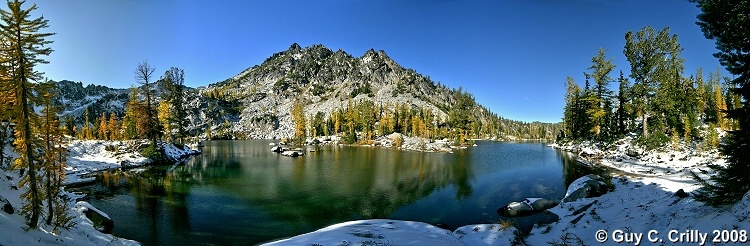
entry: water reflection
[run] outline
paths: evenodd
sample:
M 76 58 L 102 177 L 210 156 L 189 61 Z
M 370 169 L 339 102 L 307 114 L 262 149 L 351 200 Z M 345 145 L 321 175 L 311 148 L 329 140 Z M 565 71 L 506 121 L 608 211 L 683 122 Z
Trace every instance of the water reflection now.
M 252 244 L 308 232 L 339 222 L 357 219 L 384 218 L 412 220 L 444 225 L 449 228 L 475 223 L 492 223 L 501 220 L 494 210 L 508 202 L 528 197 L 558 197 L 564 194 L 565 186 L 583 171 L 573 170 L 577 163 L 541 144 L 516 144 L 488 143 L 452 154 L 408 152 L 381 148 L 326 146 L 317 147 L 305 157 L 297 158 L 284 157 L 270 152 L 266 141 L 211 141 L 203 150 L 203 154 L 176 168 L 156 167 L 138 171 L 116 171 L 100 173 L 99 184 L 78 189 L 93 195 L 91 203 L 110 214 L 116 223 L 114 231 L 117 235 L 138 240 L 146 244 Z

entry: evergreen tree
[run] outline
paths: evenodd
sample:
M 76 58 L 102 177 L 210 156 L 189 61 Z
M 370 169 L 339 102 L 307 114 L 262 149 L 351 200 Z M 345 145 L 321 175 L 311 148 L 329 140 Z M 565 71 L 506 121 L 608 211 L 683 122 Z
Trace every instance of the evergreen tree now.
M 630 86 L 628 80 L 624 76 L 620 69 L 620 74 L 618 80 L 619 86 L 617 98 L 618 99 L 617 120 L 617 134 L 623 134 L 627 133 L 627 126 L 626 122 L 633 121 L 627 109 L 626 108 L 629 103 L 629 97 L 628 93 Z
M 660 114 L 654 112 L 659 103 L 655 101 L 659 85 L 669 79 L 678 63 L 681 65 L 681 58 L 679 58 L 681 50 L 676 35 L 670 35 L 670 30 L 667 26 L 656 34 L 653 28 L 647 26 L 636 32 L 628 31 L 625 36 L 626 41 L 625 48 L 623 52 L 631 66 L 631 73 L 630 77 L 634 79 L 634 84 L 631 91 L 631 94 L 636 111 L 641 118 L 642 130 L 642 136 L 648 139 L 649 133 L 649 117 L 659 117 Z M 665 59 L 665 57 L 672 57 L 675 59 Z M 656 129 L 660 131 L 664 129 Z
M 698 112 L 698 118 L 705 119 L 705 115 L 707 104 L 707 92 L 703 74 L 702 67 L 699 67 L 696 72 L 694 77 L 695 81 L 696 97 L 696 104 Z
M 698 16 L 698 24 L 708 39 L 715 39 L 718 51 L 715 55 L 729 72 L 737 76 L 731 83 L 735 86 L 731 90 L 742 98 L 742 106 L 727 112 L 727 116 L 731 119 L 736 120 L 739 125 L 737 130 L 729 131 L 721 148 L 721 152 L 726 156 L 726 166 L 712 166 L 718 173 L 712 177 L 713 184 L 704 183 L 704 187 L 699 194 L 698 199 L 715 205 L 732 203 L 740 199 L 750 188 L 750 131 L 750 89 L 750 55 L 747 51 L 750 46 L 750 24 L 747 20 L 750 12 L 750 4 L 745 1 L 715 0 L 694 0 L 703 11 Z
M 4 82 L 7 90 L 11 91 L 12 100 L 15 102 L 12 109 L 16 125 L 15 130 L 16 139 L 14 145 L 16 152 L 20 155 L 15 161 L 16 167 L 25 168 L 28 172 L 18 185 L 28 185 L 30 189 L 21 196 L 25 201 L 22 211 L 28 216 L 28 225 L 32 228 L 36 228 L 42 211 L 42 191 L 39 186 L 37 173 L 39 166 L 40 157 L 36 155 L 35 149 L 39 147 L 36 139 L 32 137 L 35 121 L 38 117 L 32 108 L 34 102 L 36 98 L 33 81 L 41 80 L 41 73 L 35 70 L 36 65 L 49 63 L 40 57 L 49 55 L 53 50 L 46 46 L 53 42 L 45 39 L 54 34 L 51 33 L 40 33 L 41 29 L 48 27 L 48 21 L 42 17 L 31 19 L 30 13 L 38 8 L 34 5 L 26 9 L 22 9 L 23 1 L 14 0 L 6 2 L 9 10 L 0 10 L 0 33 L 6 45 L 2 47 L 2 51 L 5 55 L 1 61 L 7 72 L 7 78 Z
M 595 95 L 589 97 L 590 103 L 590 107 L 588 111 L 591 123 L 591 127 L 590 131 L 593 133 L 595 138 L 600 138 L 603 132 L 608 133 L 608 116 L 611 111 L 607 108 L 611 108 L 611 101 L 612 93 L 608 88 L 609 84 L 612 79 L 609 75 L 615 66 L 612 59 L 606 59 L 605 50 L 600 48 L 598 51 L 597 55 L 592 58 L 592 65 L 588 68 L 592 70 L 592 74 L 586 74 L 593 78 L 595 83 Z
M 715 109 L 714 110 L 716 113 L 716 122 L 720 128 L 724 130 L 728 129 L 727 124 L 726 116 L 727 108 L 726 102 L 721 88 L 718 85 L 713 88 L 714 94 Z
M 565 137 L 573 139 L 577 139 L 578 117 L 578 111 L 577 107 L 581 91 L 580 87 L 577 85 L 572 77 L 568 76 L 566 79 L 566 84 L 565 105 L 563 119 Z
M 169 113 L 167 119 L 168 125 L 171 130 L 166 132 L 173 136 L 171 138 L 179 143 L 183 143 L 183 139 L 187 137 L 186 126 L 187 128 L 187 113 L 183 106 L 184 104 L 184 70 L 174 67 L 167 70 L 161 80 L 162 86 L 166 91 L 164 95 L 164 100 L 168 101 L 170 105 Z
M 65 127 L 66 132 L 65 133 L 70 136 L 75 136 L 76 132 L 75 131 L 75 123 L 73 117 L 72 118 L 69 114 L 68 116 L 66 116 L 64 121 Z

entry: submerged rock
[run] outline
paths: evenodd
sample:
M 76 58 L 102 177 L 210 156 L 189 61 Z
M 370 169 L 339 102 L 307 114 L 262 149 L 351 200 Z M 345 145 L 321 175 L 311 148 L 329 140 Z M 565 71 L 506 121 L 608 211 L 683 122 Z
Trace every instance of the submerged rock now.
M 497 211 L 499 215 L 506 217 L 519 217 L 526 216 L 544 211 L 547 209 L 554 207 L 561 202 L 558 200 L 539 198 L 527 198 L 520 202 L 512 202 L 509 204 L 498 209 Z
M 561 200 L 564 202 L 572 202 L 584 198 L 596 197 L 600 196 L 604 194 L 609 190 L 605 182 L 604 178 L 593 174 L 589 174 L 574 181 L 568 188 L 565 197 Z

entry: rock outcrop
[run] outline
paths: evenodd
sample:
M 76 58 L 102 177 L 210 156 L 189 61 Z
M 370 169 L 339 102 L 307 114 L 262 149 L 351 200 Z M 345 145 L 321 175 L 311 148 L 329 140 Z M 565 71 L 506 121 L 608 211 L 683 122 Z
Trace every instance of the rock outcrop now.
M 497 211 L 500 216 L 507 217 L 519 217 L 526 216 L 544 211 L 547 209 L 557 206 L 560 202 L 560 200 L 547 199 L 543 198 L 527 198 L 520 202 L 512 202 L 509 204 L 498 209 Z

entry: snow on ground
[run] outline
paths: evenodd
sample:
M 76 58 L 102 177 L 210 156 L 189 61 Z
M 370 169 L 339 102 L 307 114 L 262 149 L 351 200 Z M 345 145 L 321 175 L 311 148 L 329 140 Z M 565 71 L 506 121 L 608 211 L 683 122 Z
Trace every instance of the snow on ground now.
M 691 197 L 679 198 L 673 192 L 679 189 L 689 192 L 698 187 L 694 183 L 683 180 L 673 180 L 656 177 L 640 177 L 632 178 L 621 176 L 612 179 L 616 186 L 615 190 L 600 197 L 584 199 L 568 203 L 564 203 L 549 210 L 561 217 L 560 221 L 549 225 L 534 228 L 525 241 L 530 245 L 545 245 L 549 242 L 564 243 L 576 245 L 581 242 L 585 245 L 602 244 L 597 239 L 597 232 L 603 229 L 607 236 L 607 242 L 614 244 L 619 232 L 641 234 L 640 242 L 645 245 L 660 244 L 685 244 L 700 245 L 702 241 L 701 237 L 678 238 L 691 230 L 707 234 L 709 242 L 714 238 L 713 230 L 746 230 L 750 227 L 750 220 L 747 220 L 749 198 L 747 194 L 742 202 L 733 207 L 741 212 L 732 212 L 732 207 L 715 208 L 695 200 Z M 649 241 L 649 232 L 655 241 Z M 590 208 L 583 208 L 591 203 Z
M 20 213 L 20 209 L 23 204 L 20 197 L 27 187 L 17 187 L 20 179 L 19 171 L 4 171 L 10 165 L 6 162 L 4 168 L 0 168 L 0 203 L 4 197 L 14 208 L 12 215 L 0 210 L 0 245 L 140 245 L 135 241 L 119 238 L 112 235 L 99 232 L 94 227 L 94 223 L 84 215 L 86 210 L 94 210 L 107 217 L 107 215 L 85 202 L 74 202 L 77 195 L 67 192 L 63 193 L 71 199 L 68 213 L 72 216 L 74 224 L 70 230 L 62 230 L 58 233 L 54 232 L 52 228 L 40 222 L 40 229 L 30 230 L 26 225 L 26 220 Z M 68 144 L 69 155 L 67 159 L 66 176 L 66 184 L 93 181 L 94 177 L 85 177 L 88 175 L 101 170 L 124 167 L 141 166 L 148 163 L 148 159 L 141 155 L 139 149 L 144 145 L 148 145 L 148 141 L 133 140 L 129 141 L 113 141 L 91 140 L 82 141 L 74 140 Z M 162 144 L 166 155 L 173 160 L 179 160 L 198 151 L 184 147 L 180 148 L 171 144 Z M 8 146 L 4 152 L 6 156 L 10 155 L 11 159 L 17 157 Z
M 134 167 L 146 165 L 149 160 L 141 155 L 140 148 L 149 145 L 148 140 L 105 141 L 103 140 L 73 140 L 68 145 L 69 155 L 67 159 L 66 176 L 66 180 L 65 184 L 70 184 L 92 182 L 94 178 L 86 176 L 97 171 L 123 167 Z M 197 151 L 184 146 L 181 148 L 171 144 L 160 143 L 168 157 L 173 160 L 179 160 L 186 156 L 196 153 Z
M 68 230 L 63 230 L 59 232 L 54 232 L 52 227 L 44 225 L 43 221 L 44 217 L 40 218 L 40 229 L 27 229 L 26 220 L 24 216 L 20 215 L 20 210 L 22 203 L 20 196 L 25 190 L 25 187 L 16 187 L 20 179 L 18 171 L 6 171 L 0 168 L 0 195 L 8 200 L 14 208 L 14 212 L 10 214 L 0 211 L 0 245 L 138 245 L 138 242 L 120 238 L 107 234 L 101 233 L 94 228 L 93 222 L 84 215 L 85 210 L 88 209 L 87 204 L 71 202 L 70 206 L 71 208 L 68 212 L 73 218 L 74 225 Z
M 589 157 L 600 157 L 592 162 L 620 170 L 612 179 L 614 190 L 599 197 L 582 199 L 571 202 L 564 202 L 548 210 L 560 216 L 560 221 L 547 225 L 536 226 L 523 240 L 529 245 L 592 245 L 621 243 L 647 245 L 672 245 L 679 244 L 702 245 L 717 245 L 730 244 L 739 240 L 750 240 L 746 230 L 750 229 L 750 192 L 739 202 L 733 206 L 711 207 L 690 197 L 680 198 L 674 193 L 682 188 L 688 194 L 700 187 L 692 178 L 692 172 L 706 179 L 713 173 L 707 164 L 725 164 L 716 151 L 701 152 L 683 144 L 677 150 L 645 151 L 633 145 L 631 137 L 617 142 L 614 149 L 604 150 L 587 143 L 576 145 L 551 145 L 555 147 Z M 306 234 L 271 243 L 268 245 L 310 245 L 314 244 L 331 245 L 511 245 L 514 240 L 518 240 L 514 228 L 503 229 L 499 224 L 468 225 L 451 232 L 424 223 L 389 220 L 365 220 L 337 224 Z M 729 234 L 726 241 L 719 237 L 719 242 L 713 242 L 715 235 Z
M 453 232 L 420 222 L 374 219 L 345 222 L 337 224 L 309 233 L 286 239 L 264 244 L 268 246 L 277 245 L 429 245 L 440 246 L 463 245 L 508 245 L 513 238 L 515 228 L 503 228 L 499 225 L 478 225 L 466 226 L 459 228 Z
M 135 146 L 145 142 L 135 140 L 129 141 L 84 140 L 82 141 L 74 140 L 69 143 L 67 148 L 69 152 L 67 159 L 67 167 L 65 167 L 66 175 L 66 184 L 70 184 L 93 181 L 93 177 L 85 177 L 85 175 L 99 171 L 115 168 L 144 165 L 148 159 L 140 155 L 139 151 L 132 151 L 137 148 Z

